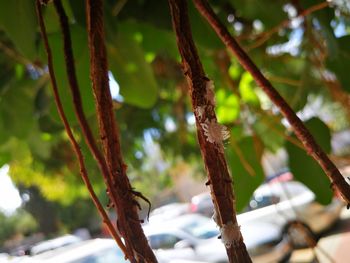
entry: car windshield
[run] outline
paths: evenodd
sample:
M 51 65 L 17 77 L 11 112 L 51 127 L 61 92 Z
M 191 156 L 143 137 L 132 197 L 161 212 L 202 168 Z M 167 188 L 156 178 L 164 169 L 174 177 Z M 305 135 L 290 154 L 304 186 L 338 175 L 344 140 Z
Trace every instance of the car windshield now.
M 197 220 L 189 222 L 183 226 L 182 227 L 183 230 L 188 233 L 197 238 L 202 239 L 208 239 L 219 235 L 219 231 L 215 226 L 209 219 L 203 218 L 197 218 L 200 220 Z

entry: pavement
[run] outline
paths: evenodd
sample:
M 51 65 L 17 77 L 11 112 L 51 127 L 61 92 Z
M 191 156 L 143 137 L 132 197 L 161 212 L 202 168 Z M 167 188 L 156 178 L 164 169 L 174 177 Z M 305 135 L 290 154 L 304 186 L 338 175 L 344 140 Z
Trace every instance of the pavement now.
M 341 214 L 339 222 L 329 231 L 325 233 L 319 241 L 315 249 L 301 249 L 294 251 L 289 263 L 312 263 L 316 262 L 323 263 L 350 263 L 350 210 L 344 209 Z

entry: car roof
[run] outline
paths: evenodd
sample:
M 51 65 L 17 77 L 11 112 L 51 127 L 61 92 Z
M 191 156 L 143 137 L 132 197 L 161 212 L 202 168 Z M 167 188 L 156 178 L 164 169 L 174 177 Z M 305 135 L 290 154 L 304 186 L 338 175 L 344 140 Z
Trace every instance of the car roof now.
M 153 223 L 151 222 L 148 224 L 143 226 L 144 232 L 148 235 L 156 234 L 164 232 L 165 229 L 166 231 L 167 232 L 182 232 L 184 227 L 186 227 L 190 224 L 194 222 L 199 223 L 197 222 L 201 222 L 204 224 L 208 223 L 213 224 L 215 224 L 212 220 L 206 217 L 199 214 L 187 214 L 179 216 L 178 216 L 171 219 L 160 222 Z
M 259 195 L 269 195 L 286 196 L 290 196 L 289 198 L 306 193 L 312 193 L 305 185 L 297 181 L 289 181 L 285 182 L 281 182 L 267 183 L 263 184 L 257 188 L 254 192 L 254 196 Z
M 82 239 L 76 236 L 72 235 L 65 235 L 60 237 L 40 242 L 32 247 L 30 251 L 31 255 L 36 255 L 44 252 L 68 245 L 82 241 Z
M 120 250 L 113 239 L 104 239 L 98 238 L 94 239 L 85 241 L 75 244 L 60 248 L 40 254 L 36 256 L 32 257 L 33 262 L 63 263 L 78 259 L 87 256 L 91 255 L 93 252 L 97 252 L 102 251 L 106 249 L 113 249 L 114 246 L 116 250 Z

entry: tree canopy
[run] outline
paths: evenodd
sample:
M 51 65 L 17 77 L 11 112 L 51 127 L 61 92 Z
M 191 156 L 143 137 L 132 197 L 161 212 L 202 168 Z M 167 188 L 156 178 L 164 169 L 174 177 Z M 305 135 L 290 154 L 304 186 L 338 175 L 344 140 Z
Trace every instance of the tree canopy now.
M 122 150 L 128 166 L 130 180 L 145 194 L 154 195 L 157 190 L 171 185 L 171 180 L 167 175 L 172 166 L 182 161 L 193 163 L 194 173 L 205 170 L 198 162 L 200 153 L 195 134 L 194 120 L 185 80 L 183 75 L 167 1 L 128 1 L 104 0 L 104 15 L 110 78 L 117 82 L 112 82 L 115 113 L 121 135 Z M 331 154 L 331 135 L 349 127 L 350 57 L 350 7 L 348 1 L 288 0 L 218 0 L 211 3 L 215 11 L 253 60 L 295 111 L 300 113 L 307 126 L 327 153 Z M 47 62 L 35 12 L 34 1 L 23 0 L 3 1 L 0 10 L 0 103 L 0 165 L 9 164 L 11 177 L 16 183 L 28 188 L 35 186 L 45 198 L 67 205 L 78 199 L 86 199 L 88 194 L 78 175 L 79 168 L 54 104 L 47 67 Z M 252 77 L 225 48 L 189 0 L 189 16 L 194 37 L 206 74 L 215 83 L 216 112 L 219 123 L 227 127 L 231 135 L 225 146 L 225 152 L 233 179 L 237 200 L 237 210 L 243 209 L 257 186 L 263 181 L 265 176 L 261 163 L 263 153 L 268 151 L 274 153 L 285 147 L 289 156 L 289 167 L 296 178 L 304 183 L 316 193 L 318 201 L 324 204 L 329 203 L 332 197 L 329 181 L 320 167 L 305 152 L 276 108 L 257 86 Z M 81 146 L 96 192 L 105 199 L 105 187 L 95 163 L 82 139 L 70 94 L 63 53 L 63 44 L 59 20 L 52 4 L 46 6 L 44 14 L 59 90 L 68 119 Z M 95 108 L 89 73 L 89 57 L 84 0 L 63 0 L 63 4 L 69 18 L 76 70 L 85 113 L 96 134 L 97 128 Z M 154 160 L 148 147 L 153 143 L 159 147 L 159 160 Z

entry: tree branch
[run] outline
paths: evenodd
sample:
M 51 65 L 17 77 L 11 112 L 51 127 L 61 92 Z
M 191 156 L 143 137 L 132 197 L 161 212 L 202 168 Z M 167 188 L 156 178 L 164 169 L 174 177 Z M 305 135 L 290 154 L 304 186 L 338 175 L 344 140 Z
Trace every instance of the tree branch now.
M 101 139 L 109 173 L 113 182 L 113 190 L 117 197 L 116 207 L 118 216 L 117 225 L 124 239 L 128 251 L 130 251 L 128 257 L 133 262 L 157 262 L 144 234 L 138 217 L 135 193 L 132 189 L 128 178 L 126 174 L 127 167 L 123 161 L 120 146 L 119 136 L 113 110 L 112 100 L 109 87 L 107 59 L 106 49 L 104 39 L 103 8 L 103 4 L 102 0 L 86 0 L 87 26 L 90 56 L 90 75 L 92 82 Z
M 280 23 L 269 30 L 261 33 L 255 36 L 254 35 L 254 40 L 256 40 L 256 42 L 248 47 L 247 46 L 247 51 L 258 47 L 265 43 L 272 35 L 276 33 L 283 28 L 284 28 L 290 25 L 291 19 L 288 19 L 284 20 Z M 312 13 L 327 7 L 329 6 L 329 2 L 326 1 L 321 3 L 314 5 L 307 9 L 303 10 L 294 18 L 292 19 L 298 18 L 302 18 L 307 16 Z
M 79 145 L 75 139 L 72 131 L 65 114 L 63 108 L 59 94 L 55 75 L 53 65 L 51 48 L 50 48 L 47 36 L 46 29 L 43 18 L 42 13 L 40 0 L 36 0 L 36 9 L 40 27 L 42 36 L 44 43 L 48 59 L 48 65 L 49 71 L 51 78 L 52 87 L 56 105 L 60 117 L 63 123 L 68 136 L 74 151 L 78 159 L 80 168 L 80 174 L 97 209 L 111 235 L 115 240 L 118 245 L 124 253 L 126 253 L 126 249 L 124 245 L 109 218 L 103 207 L 99 201 L 97 196 L 93 189 L 92 185 L 91 185 L 85 165 L 83 155 L 80 149 Z
M 64 9 L 61 0 L 54 0 L 54 5 L 59 18 L 61 30 L 62 31 L 64 48 L 65 61 L 67 76 L 69 82 L 69 86 L 72 95 L 75 114 L 77 118 L 83 134 L 84 139 L 96 161 L 103 176 L 105 182 L 107 186 L 107 192 L 109 197 L 113 203 L 117 203 L 118 197 L 112 189 L 113 187 L 113 182 L 107 167 L 106 161 L 99 149 L 95 140 L 92 132 L 85 115 L 82 104 L 82 101 L 77 80 L 75 66 L 68 20 Z M 117 208 L 114 206 L 115 210 Z
M 8 46 L 4 43 L 0 41 L 0 51 L 1 49 L 3 53 L 14 60 L 24 65 L 30 65 L 32 66 L 41 73 L 43 73 L 43 68 L 29 60 L 30 59 L 27 59 L 19 53 L 13 49 Z
M 228 256 L 230 262 L 238 262 L 242 263 L 251 261 L 246 249 L 237 221 L 234 205 L 235 198 L 233 194 L 232 181 L 231 177 L 229 173 L 224 153 L 223 142 L 227 134 L 226 128 L 217 123 L 216 115 L 214 111 L 215 107 L 213 85 L 211 81 L 206 77 L 193 40 L 189 20 L 186 0 L 169 0 L 170 9 L 172 18 L 173 27 L 176 34 L 178 47 L 182 60 L 183 69 L 189 85 L 189 90 L 191 97 L 192 105 L 196 119 L 197 135 L 202 155 L 208 175 L 209 179 L 208 183 L 211 188 L 211 193 L 215 209 L 214 212 L 214 218 L 220 228 L 222 240 L 225 244 Z
M 208 22 L 228 49 L 234 54 L 240 63 L 253 77 L 257 83 L 267 95 L 270 99 L 279 109 L 284 116 L 289 122 L 293 128 L 296 135 L 303 144 L 308 154 L 312 156 L 320 165 L 330 179 L 333 186 L 338 189 L 347 204 L 350 204 L 350 188 L 337 168 L 317 143 L 303 123 L 291 108 L 265 77 L 243 49 L 239 45 L 235 39 L 230 34 L 224 25 L 220 21 L 211 8 L 207 1 L 203 0 L 193 0 L 198 10 L 201 14 Z

